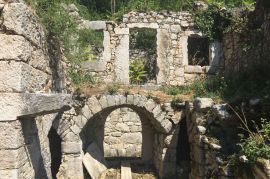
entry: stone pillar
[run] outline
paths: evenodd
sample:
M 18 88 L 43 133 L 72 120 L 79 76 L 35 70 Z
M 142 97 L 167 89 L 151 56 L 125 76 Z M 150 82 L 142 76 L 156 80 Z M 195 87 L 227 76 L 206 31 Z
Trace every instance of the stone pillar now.
M 118 82 L 122 84 L 129 84 L 129 30 L 128 28 L 119 29 L 119 28 L 114 30 L 116 34 L 120 39 L 119 43 L 116 48 L 115 57 L 115 70 L 116 82 Z
M 167 59 L 171 57 L 169 57 L 170 44 L 169 35 L 169 31 L 166 29 L 157 29 L 157 84 L 160 85 L 164 84 L 166 83 L 166 79 L 167 73 L 166 68 L 167 70 L 169 69 L 168 66 Z

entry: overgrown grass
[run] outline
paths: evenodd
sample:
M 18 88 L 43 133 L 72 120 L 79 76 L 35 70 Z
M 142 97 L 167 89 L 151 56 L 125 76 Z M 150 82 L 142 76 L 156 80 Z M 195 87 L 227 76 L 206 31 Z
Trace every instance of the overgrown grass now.
M 193 81 L 192 84 L 186 86 L 172 87 L 166 87 L 163 89 L 166 94 L 170 95 L 174 95 L 174 96 L 183 94 L 184 95 L 190 94 L 193 98 L 200 97 L 207 97 L 211 98 L 220 99 L 223 97 L 223 93 L 227 86 L 225 81 L 223 77 L 217 76 L 216 77 L 212 77 L 207 79 L 201 78 L 199 78 Z
M 181 94 L 191 94 L 195 97 L 207 97 L 221 99 L 227 102 L 232 102 L 235 100 L 244 99 L 248 99 L 256 97 L 261 99 L 265 102 L 270 101 L 270 66 L 266 64 L 266 65 L 253 66 L 253 67 L 237 74 L 233 74 L 232 76 L 225 77 L 221 76 L 217 76 L 203 79 L 197 79 L 191 84 L 187 86 L 171 87 L 165 87 L 163 90 L 166 94 L 175 96 Z

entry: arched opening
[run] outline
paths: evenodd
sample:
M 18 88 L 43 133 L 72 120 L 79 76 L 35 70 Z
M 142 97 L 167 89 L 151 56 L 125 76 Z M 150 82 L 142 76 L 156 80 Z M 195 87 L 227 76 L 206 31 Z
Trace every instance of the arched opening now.
M 105 158 L 109 168 L 119 168 L 122 161 L 128 161 L 131 163 L 131 167 L 145 165 L 149 166 L 153 168 L 153 162 L 154 130 L 150 121 L 146 113 L 141 109 L 125 106 L 117 107 L 111 107 L 104 109 L 100 112 L 96 114 L 90 119 L 82 130 L 80 134 L 82 141 L 83 147 L 83 151 L 86 152 L 88 146 L 95 142 L 98 146 L 100 150 Z M 85 170 L 85 176 L 89 175 Z
M 178 168 L 179 168 L 178 172 L 178 176 L 181 178 L 188 178 L 190 170 L 190 149 L 188 135 L 187 127 L 187 123 L 186 118 L 183 118 L 179 124 L 178 144 L 177 147 L 177 160 L 176 160 Z
M 61 162 L 61 139 L 59 135 L 58 135 L 56 131 L 52 126 L 51 128 L 48 135 L 49 141 L 50 150 L 51 156 L 51 166 L 52 178 L 54 179 L 58 178 L 56 176 L 59 170 L 59 169 Z

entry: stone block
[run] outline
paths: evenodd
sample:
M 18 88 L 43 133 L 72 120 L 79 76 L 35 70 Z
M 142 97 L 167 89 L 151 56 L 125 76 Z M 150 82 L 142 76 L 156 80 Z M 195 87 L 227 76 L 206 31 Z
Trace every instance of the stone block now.
M 130 23 L 126 25 L 128 26 L 126 27 L 131 28 L 145 28 L 158 29 L 159 27 L 160 26 L 156 23 Z
M 162 109 L 161 109 L 160 105 L 157 105 L 153 110 L 153 114 L 155 119 L 156 118 L 162 113 Z
M 181 32 L 181 26 L 179 25 L 171 25 L 171 32 L 173 33 L 177 33 Z
M 147 101 L 148 101 L 146 97 L 145 96 L 141 96 L 137 105 L 140 107 L 144 107 Z
M 126 161 L 122 162 L 121 163 L 121 179 L 132 179 L 132 175 L 130 165 L 130 163 Z
M 194 73 L 196 74 L 197 73 L 201 74 L 204 73 L 202 67 L 197 65 L 195 66 L 189 65 L 184 67 L 186 68 L 184 69 L 185 73 L 195 74 Z
M 102 152 L 99 148 L 97 144 L 93 142 L 93 143 L 89 145 L 86 151 L 86 153 L 83 158 L 83 163 L 86 169 L 90 175 L 93 179 L 99 179 L 99 176 L 107 169 L 106 165 L 107 166 L 105 158 L 103 156 Z
M 88 99 L 87 104 L 93 115 L 94 114 L 95 114 L 101 111 L 102 109 L 100 104 L 96 97 L 92 96 L 94 97 L 92 97 Z
M 4 20 L 2 25 L 9 31 L 13 31 L 16 34 L 24 36 L 25 38 L 30 40 L 31 42 L 40 47 L 44 47 L 46 40 L 45 33 L 43 27 L 38 23 L 36 23 L 40 21 L 37 18 L 28 6 L 24 3 L 11 3 L 3 9 L 2 16 Z
M 116 104 L 116 103 L 115 99 L 113 95 L 107 95 L 108 108 L 109 107 L 117 105 Z
M 82 109 L 81 111 L 84 118 L 85 117 L 86 119 L 90 119 L 93 115 L 88 105 L 85 105 Z
M 80 154 L 82 149 L 82 144 L 79 142 L 63 142 L 62 141 L 61 146 L 62 153 L 67 154 Z
M 9 62 L 5 61 L 0 61 L 0 69 L 1 67 L 0 76 L 0 91 L 9 92 L 24 92 L 29 91 L 27 92 L 40 91 L 44 91 L 48 81 L 50 77 L 45 73 L 41 71 L 36 69 L 25 63 L 21 62 L 17 62 L 13 61 Z
M 193 103 L 194 107 L 194 109 L 198 111 L 203 110 L 207 110 L 211 108 L 214 104 L 214 101 L 210 98 L 196 98 Z
M 129 35 L 129 28 L 115 28 L 114 31 L 116 35 Z
M 0 170 L 5 169 L 13 169 L 20 168 L 23 164 L 27 162 L 28 159 L 27 156 L 25 147 L 27 146 L 23 146 L 17 149 L 0 149 L 1 162 L 0 169 Z
M 127 98 L 125 96 L 121 95 L 120 96 L 120 105 L 128 103 L 127 102 Z
M 93 21 L 83 20 L 81 24 L 80 25 L 81 28 L 86 28 L 94 30 L 106 30 L 106 22 L 104 21 Z
M 132 95 L 128 95 L 127 98 L 127 104 L 131 104 L 131 106 L 134 102 L 134 96 Z
M 24 140 L 22 128 L 21 124 L 17 119 L 16 121 L 8 122 L 0 122 L 0 149 L 16 149 L 22 147 L 24 144 Z
M 0 60 L 10 60 L 23 61 L 25 62 L 29 60 L 30 58 L 31 52 L 30 43 L 21 36 L 16 35 L 12 35 L 0 34 L 0 47 L 1 45 L 0 52 Z
M 142 134 L 140 133 L 127 133 L 123 134 L 121 138 L 122 138 L 123 141 L 125 141 L 125 143 L 130 144 L 141 144 L 142 142 Z
M 152 99 L 150 99 L 145 103 L 145 107 L 148 111 L 152 111 L 156 106 L 156 104 L 154 100 Z
M 0 93 L 0 106 L 1 110 L 0 117 L 0 121 L 9 121 L 16 120 L 18 116 L 19 117 L 34 117 L 38 115 L 53 113 L 60 111 L 63 111 L 65 107 L 69 107 L 72 103 L 72 99 L 71 95 L 65 94 L 46 94 L 24 93 Z
M 129 84 L 129 35 L 121 35 L 121 37 L 119 43 L 116 47 L 115 52 L 115 68 L 116 82 L 118 82 L 122 84 Z
M 107 99 L 106 96 L 102 96 L 99 100 L 99 102 L 102 108 L 104 109 L 108 107 Z

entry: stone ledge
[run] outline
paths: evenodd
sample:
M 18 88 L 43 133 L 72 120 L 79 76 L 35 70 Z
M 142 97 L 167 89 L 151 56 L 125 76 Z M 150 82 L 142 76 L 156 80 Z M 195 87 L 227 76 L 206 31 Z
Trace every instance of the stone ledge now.
M 68 94 L 46 94 L 26 93 L 0 93 L 0 107 L 1 111 L 0 116 L 0 121 L 8 121 L 17 120 L 18 117 L 34 117 L 38 115 L 40 115 L 58 112 L 58 111 L 63 110 L 64 107 L 69 107 L 72 103 L 72 96 Z

